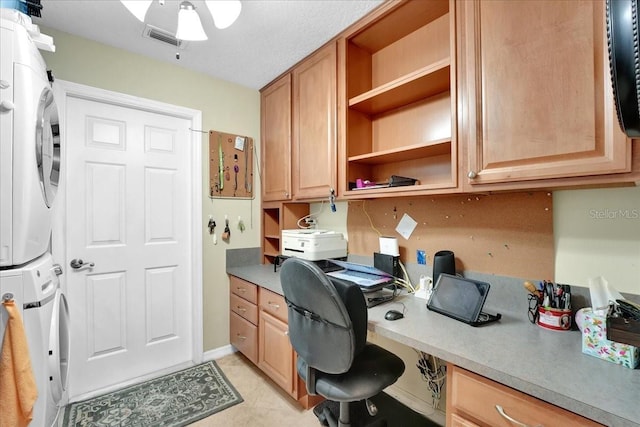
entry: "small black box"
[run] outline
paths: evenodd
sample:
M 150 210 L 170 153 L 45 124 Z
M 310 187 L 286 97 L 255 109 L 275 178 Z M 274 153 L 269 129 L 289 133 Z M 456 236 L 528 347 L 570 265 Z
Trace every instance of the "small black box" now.
M 399 256 L 387 255 L 389 254 L 374 253 L 374 267 L 391 275 L 395 277 L 401 278 L 402 276 L 401 269 L 399 263 Z

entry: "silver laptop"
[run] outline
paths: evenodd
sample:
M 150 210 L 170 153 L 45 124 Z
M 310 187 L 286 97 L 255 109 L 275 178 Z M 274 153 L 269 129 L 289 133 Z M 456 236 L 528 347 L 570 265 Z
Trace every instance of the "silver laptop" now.
M 386 285 L 393 283 L 394 277 L 387 273 L 374 267 L 350 262 L 335 260 L 331 259 L 329 261 L 343 268 L 342 270 L 327 272 L 326 274 L 340 279 L 350 281 L 355 283 L 365 290 L 371 288 L 380 288 Z

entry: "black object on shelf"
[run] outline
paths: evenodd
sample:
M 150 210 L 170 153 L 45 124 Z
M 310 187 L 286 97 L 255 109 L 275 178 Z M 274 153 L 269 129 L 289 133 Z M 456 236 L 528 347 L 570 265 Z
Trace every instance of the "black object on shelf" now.
M 352 182 L 349 182 L 349 190 L 363 190 L 381 188 L 387 188 L 394 187 L 415 185 L 418 181 L 417 179 L 395 175 L 391 175 L 391 177 L 387 181 L 371 182 L 366 180 L 362 180 L 358 179 L 356 183 Z
M 410 178 L 408 177 L 404 177 L 396 175 L 392 175 L 389 179 L 389 186 L 391 187 L 404 186 L 415 185 L 417 181 L 417 179 Z

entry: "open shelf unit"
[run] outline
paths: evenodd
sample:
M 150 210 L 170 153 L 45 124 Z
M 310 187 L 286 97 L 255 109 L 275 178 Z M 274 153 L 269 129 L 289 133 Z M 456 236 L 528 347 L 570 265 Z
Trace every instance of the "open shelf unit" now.
M 297 223 L 299 219 L 309 214 L 310 208 L 308 203 L 268 202 L 264 202 L 262 208 L 262 253 L 263 255 L 262 260 L 263 264 L 273 264 L 276 257 L 281 254 L 281 231 L 287 229 L 294 229 L 298 228 Z
M 457 144 L 455 138 L 455 69 L 453 0 L 414 1 L 395 2 L 361 23 L 345 36 L 344 46 L 345 64 L 346 117 L 344 157 L 346 182 L 341 183 L 344 195 L 348 197 L 376 196 L 398 192 L 456 188 L 457 184 Z M 419 180 L 416 186 L 360 190 L 349 190 L 351 184 L 358 179 L 380 182 L 388 181 L 391 175 L 410 177 Z

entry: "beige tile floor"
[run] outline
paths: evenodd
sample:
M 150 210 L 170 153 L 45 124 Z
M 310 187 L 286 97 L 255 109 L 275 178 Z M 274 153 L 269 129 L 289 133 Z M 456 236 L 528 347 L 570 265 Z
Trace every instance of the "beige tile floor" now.
M 211 427 L 215 426 L 236 427 L 317 427 L 321 425 L 311 410 L 304 410 L 290 397 L 275 385 L 254 365 L 239 353 L 236 353 L 216 360 L 216 362 L 226 376 L 243 398 L 243 402 L 216 414 L 192 424 L 193 427 Z

